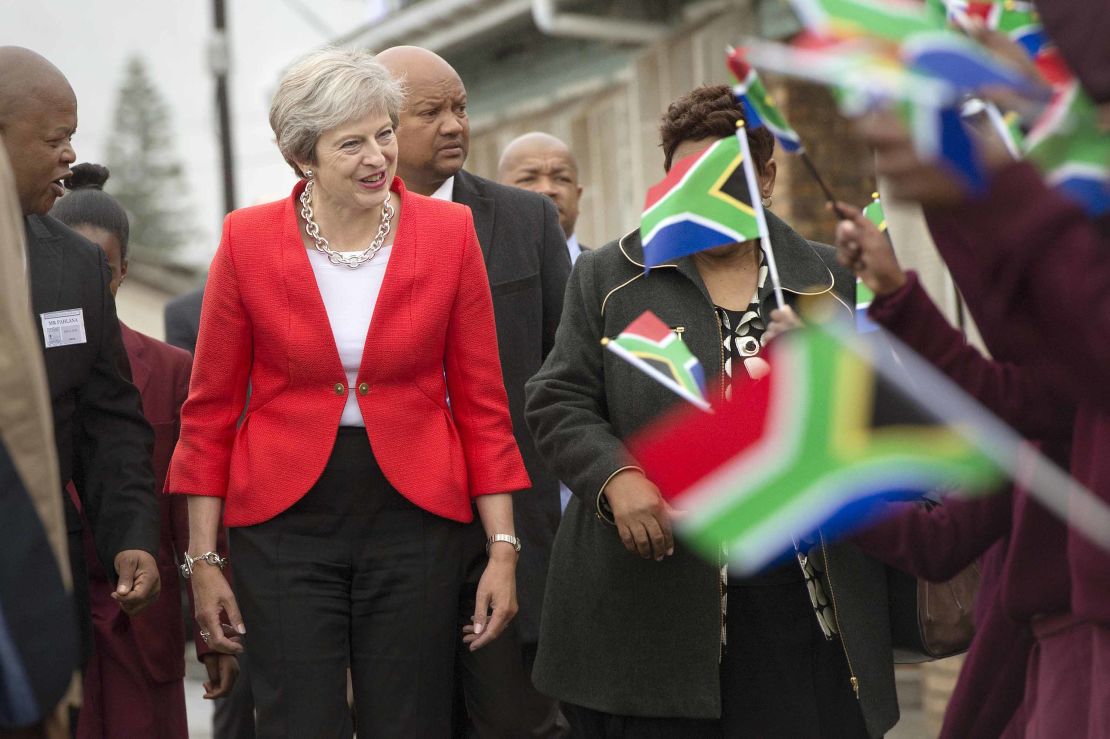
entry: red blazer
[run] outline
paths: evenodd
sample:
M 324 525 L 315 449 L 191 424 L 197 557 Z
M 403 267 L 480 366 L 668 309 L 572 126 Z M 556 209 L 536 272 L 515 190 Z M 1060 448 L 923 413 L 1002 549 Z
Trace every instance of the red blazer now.
M 221 243 L 209 271 L 189 396 L 183 410 L 181 434 L 166 485 L 167 492 L 224 497 L 227 526 L 246 526 L 268 520 L 297 502 L 319 478 L 331 453 L 349 388 L 299 228 L 295 207 L 303 182 L 284 200 L 235 211 L 226 218 Z M 497 350 L 493 310 L 484 264 L 469 208 L 408 193 L 397 177 L 391 187 L 403 206 L 390 259 L 368 332 L 357 380 L 357 396 L 375 458 L 391 484 L 410 501 L 437 515 L 464 523 L 473 519 L 471 497 L 528 488 L 530 483 L 514 440 Z M 252 390 L 243 424 L 236 426 L 246 401 L 248 380 Z

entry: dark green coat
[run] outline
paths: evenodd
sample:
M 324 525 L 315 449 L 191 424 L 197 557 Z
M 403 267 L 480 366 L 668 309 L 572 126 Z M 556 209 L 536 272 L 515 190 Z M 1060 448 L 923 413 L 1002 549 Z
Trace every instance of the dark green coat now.
M 626 552 L 614 527 L 596 514 L 598 492 L 618 469 L 635 464 L 622 441 L 681 399 L 601 346 L 602 337 L 614 337 L 648 308 L 673 328 L 682 327 L 682 337 L 701 362 L 710 381 L 721 374 L 720 332 L 712 302 L 690 257 L 644 272 L 640 235 L 636 232 L 580 257 L 570 278 L 555 345 L 538 374 L 526 384 L 526 419 L 542 456 L 574 493 L 556 537 L 548 577 L 534 678 L 537 689 L 562 700 L 619 715 L 703 718 L 719 718 L 720 596 L 719 571 L 678 543 L 675 555 L 657 563 Z M 880 736 L 898 721 L 884 568 L 847 544 L 828 545 L 828 571 L 842 636 L 870 734 Z M 771 241 L 788 303 L 801 295 L 830 294 L 848 310 L 854 302 L 854 277 L 836 263 L 833 248 L 806 241 L 772 214 L 768 214 Z M 775 307 L 769 279 L 761 295 L 765 316 Z

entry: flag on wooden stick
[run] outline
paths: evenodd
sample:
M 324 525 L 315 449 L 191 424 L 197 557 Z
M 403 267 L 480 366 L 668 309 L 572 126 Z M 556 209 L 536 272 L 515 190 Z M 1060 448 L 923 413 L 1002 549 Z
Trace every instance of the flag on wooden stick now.
M 695 549 L 712 560 L 723 543 L 730 553 L 730 567 L 741 574 L 757 571 L 791 549 L 793 538 L 807 536 L 817 529 L 845 530 L 865 502 L 944 489 L 969 493 L 994 490 L 1009 474 L 1047 507 L 1068 521 L 1069 506 L 1081 505 L 1085 515 L 1069 521 L 1104 546 L 1110 546 L 1110 510 L 907 348 L 883 333 L 897 354 L 878 348 L 884 344 L 842 333 L 842 328 L 805 328 L 784 335 L 769 347 L 771 372 L 766 378 L 733 386 L 733 400 L 710 414 L 684 412 L 666 419 L 633 439 L 629 448 L 646 473 L 675 508 L 686 512 L 676 523 L 678 533 Z

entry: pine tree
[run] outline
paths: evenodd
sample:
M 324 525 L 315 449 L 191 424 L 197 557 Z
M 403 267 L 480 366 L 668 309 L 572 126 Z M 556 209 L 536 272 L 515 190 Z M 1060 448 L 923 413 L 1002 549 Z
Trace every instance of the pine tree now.
M 137 55 L 128 61 L 123 82 L 119 89 L 112 136 L 107 147 L 107 162 L 112 174 L 105 188 L 127 208 L 131 223 L 130 244 L 139 253 L 167 255 L 185 243 L 189 226 L 187 209 L 183 206 L 188 192 L 182 166 L 173 154 L 173 138 L 168 107 L 149 77 L 145 63 Z

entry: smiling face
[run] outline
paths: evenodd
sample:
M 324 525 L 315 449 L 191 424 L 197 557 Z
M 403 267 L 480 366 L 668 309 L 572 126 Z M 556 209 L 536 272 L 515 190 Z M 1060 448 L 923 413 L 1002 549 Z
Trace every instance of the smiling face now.
M 312 170 L 314 182 L 314 198 L 334 210 L 368 210 L 380 208 L 384 203 L 397 168 L 398 150 L 397 136 L 389 115 L 383 112 L 373 113 L 326 131 L 320 135 L 315 148 L 315 162 L 297 162 L 302 170 Z
M 76 158 L 71 141 L 77 126 L 76 100 L 68 84 L 57 84 L 40 88 L 19 102 L 15 109 L 7 114 L 1 131 L 14 172 L 20 204 L 24 215 L 47 213 L 64 191 L 60 181 L 70 175 L 70 166 Z
M 544 195 L 552 199 L 557 208 L 565 236 L 569 238 L 574 232 L 579 213 L 579 201 L 583 189 L 578 183 L 577 165 L 571 152 L 561 141 L 545 134 L 531 134 L 516 140 L 507 147 L 499 166 L 499 181 L 503 184 L 514 186 Z

